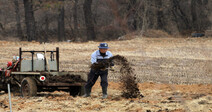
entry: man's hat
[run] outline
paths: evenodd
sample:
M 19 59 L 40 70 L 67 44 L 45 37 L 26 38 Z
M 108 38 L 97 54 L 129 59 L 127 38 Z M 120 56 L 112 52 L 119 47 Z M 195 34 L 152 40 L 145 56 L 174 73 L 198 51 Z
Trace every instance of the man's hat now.
M 100 43 L 100 45 L 98 47 L 101 49 L 108 49 L 109 48 L 107 43 Z

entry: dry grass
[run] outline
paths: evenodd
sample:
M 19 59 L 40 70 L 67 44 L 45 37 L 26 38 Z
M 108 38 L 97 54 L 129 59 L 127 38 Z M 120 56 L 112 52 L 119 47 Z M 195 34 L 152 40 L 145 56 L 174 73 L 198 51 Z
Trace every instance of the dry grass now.
M 151 30 L 147 30 L 147 31 L 143 33 L 143 36 L 147 37 L 156 38 L 164 38 L 171 37 L 171 35 L 170 35 L 166 32 L 161 30 L 157 30 L 149 29 Z

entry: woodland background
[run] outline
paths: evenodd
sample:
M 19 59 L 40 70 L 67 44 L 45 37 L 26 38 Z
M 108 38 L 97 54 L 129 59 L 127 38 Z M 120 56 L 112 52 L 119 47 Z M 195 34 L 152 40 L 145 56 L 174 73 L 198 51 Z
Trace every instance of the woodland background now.
M 113 40 L 130 33 L 142 35 L 146 36 L 157 31 L 169 35 L 176 37 L 181 36 L 187 36 L 194 32 L 201 33 L 211 29 L 212 15 L 212 0 L 0 0 L 0 40 L 20 40 L 31 41 L 33 40 L 42 42 L 53 41 L 78 41 L 80 42 L 92 40 Z

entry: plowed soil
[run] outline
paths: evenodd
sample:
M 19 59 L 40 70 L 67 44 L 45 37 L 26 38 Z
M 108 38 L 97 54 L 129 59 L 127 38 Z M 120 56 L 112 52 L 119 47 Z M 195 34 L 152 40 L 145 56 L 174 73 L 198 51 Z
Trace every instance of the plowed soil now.
M 101 99 L 101 90 L 99 84 L 101 82 L 97 82 L 92 91 L 92 94 L 90 98 L 76 97 L 69 96 L 69 93 L 56 91 L 51 93 L 47 92 L 39 93 L 37 97 L 24 98 L 17 96 L 12 96 L 12 106 L 14 112 L 70 112 L 75 111 L 73 112 L 88 111 L 104 111 L 111 112 L 118 111 L 122 112 L 125 111 L 150 112 L 206 112 L 210 112 L 212 108 L 212 85 L 203 85 L 199 84 L 191 85 L 181 85 L 167 84 L 145 83 L 140 83 L 139 88 L 144 96 L 143 98 L 136 98 L 128 99 L 121 97 L 120 83 L 116 83 L 112 82 L 109 83 L 108 95 L 108 99 Z M 1 92 L 0 95 L 0 111 L 2 112 L 9 111 L 8 95 Z

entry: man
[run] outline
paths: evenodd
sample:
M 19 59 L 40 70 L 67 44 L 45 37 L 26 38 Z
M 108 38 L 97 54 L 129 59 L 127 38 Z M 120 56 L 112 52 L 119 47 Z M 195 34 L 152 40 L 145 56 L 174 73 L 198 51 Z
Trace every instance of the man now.
M 85 95 L 82 97 L 90 97 L 91 90 L 92 88 L 99 76 L 101 77 L 101 84 L 103 96 L 102 97 L 103 99 L 107 98 L 107 94 L 108 80 L 107 81 L 108 73 L 108 69 L 103 69 L 97 70 L 91 69 L 89 74 L 88 77 L 87 84 L 86 82 L 85 89 Z M 109 49 L 107 48 L 109 48 L 107 43 L 100 43 L 99 48 L 99 50 L 96 50 L 96 51 L 92 53 L 91 58 L 91 64 L 95 64 L 94 63 L 98 64 L 98 63 L 106 60 L 113 56 L 111 52 L 107 50 Z

